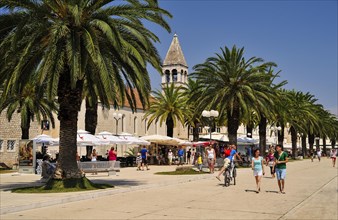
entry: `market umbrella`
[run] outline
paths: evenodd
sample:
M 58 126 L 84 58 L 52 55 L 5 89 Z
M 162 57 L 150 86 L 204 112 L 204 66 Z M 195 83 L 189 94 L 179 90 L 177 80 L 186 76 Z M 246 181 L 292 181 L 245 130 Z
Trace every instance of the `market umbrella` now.
M 146 140 L 147 141 L 152 142 L 163 145 L 178 145 L 179 143 L 178 141 L 173 138 L 167 136 L 159 135 L 147 135 L 149 136 L 145 136 L 141 137 L 142 140 Z
M 34 138 L 33 137 L 33 141 L 34 141 L 39 144 L 46 144 L 48 145 L 54 143 L 56 140 L 50 136 L 48 135 L 42 134 L 40 135 L 39 135 Z

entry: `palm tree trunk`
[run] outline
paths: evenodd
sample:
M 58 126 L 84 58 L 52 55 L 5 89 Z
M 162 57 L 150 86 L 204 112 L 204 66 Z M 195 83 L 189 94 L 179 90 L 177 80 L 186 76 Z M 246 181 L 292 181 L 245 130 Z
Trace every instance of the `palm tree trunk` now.
M 172 118 L 170 117 L 168 117 L 166 121 L 167 131 L 167 136 L 172 137 L 173 137 L 174 123 Z
M 331 139 L 331 149 L 335 148 L 336 143 L 336 139 Z
M 228 128 L 228 134 L 229 142 L 234 144 L 237 145 L 237 132 L 239 125 L 239 110 L 234 108 L 232 113 L 231 115 L 231 111 L 228 110 L 227 112 Z
M 283 123 L 280 127 L 282 128 L 280 129 L 282 130 L 278 131 L 277 135 L 278 133 L 278 144 L 282 146 L 283 146 L 284 142 L 285 127 Z
M 260 151 L 264 158 L 265 155 L 266 147 L 266 132 L 267 124 L 267 120 L 262 114 L 261 117 L 259 124 L 259 143 Z
M 78 112 L 81 106 L 83 85 L 83 81 L 77 81 L 75 88 L 71 88 L 70 74 L 68 72 L 64 72 L 60 77 L 59 81 L 58 90 L 58 97 L 59 109 L 58 118 L 60 121 L 60 133 L 59 154 L 56 171 L 53 177 L 55 179 L 63 179 L 78 178 L 82 178 L 83 176 L 82 172 L 79 170 L 76 159 L 77 145 L 77 130 Z
M 327 155 L 326 142 L 326 138 L 324 135 L 323 140 L 323 152 L 325 155 L 326 156 Z
M 86 98 L 86 103 L 85 122 L 85 130 L 89 132 L 93 135 L 95 135 L 95 133 L 97 125 L 97 120 L 98 116 L 97 113 L 98 103 L 94 101 L 91 104 L 88 98 Z M 87 158 L 91 155 L 93 148 L 93 146 L 86 146 L 86 154 Z
M 297 133 L 296 129 L 292 126 L 290 128 L 291 135 L 292 147 L 292 158 L 295 159 L 297 155 L 296 156 L 297 146 Z
M 303 134 L 301 138 L 302 146 L 302 150 L 303 156 L 304 158 L 307 154 L 306 141 L 306 136 L 307 138 L 306 134 Z
M 308 139 L 309 147 L 310 151 L 313 151 L 314 142 L 315 138 L 314 134 L 309 133 L 308 135 Z
M 247 125 L 247 137 L 252 138 L 253 132 L 252 134 L 253 130 L 253 126 L 250 124 L 251 125 Z
M 22 117 L 21 124 L 21 128 L 22 134 L 21 139 L 24 140 L 28 140 L 29 138 L 29 133 L 30 125 L 31 115 L 29 111 L 28 110 L 25 122 L 23 118 Z
M 193 128 L 193 141 L 196 142 L 199 140 L 199 129 L 200 123 L 196 122 L 194 123 L 195 125 Z
M 320 148 L 319 144 L 320 140 L 318 137 L 316 140 L 315 138 L 316 146 L 316 150 L 320 149 Z

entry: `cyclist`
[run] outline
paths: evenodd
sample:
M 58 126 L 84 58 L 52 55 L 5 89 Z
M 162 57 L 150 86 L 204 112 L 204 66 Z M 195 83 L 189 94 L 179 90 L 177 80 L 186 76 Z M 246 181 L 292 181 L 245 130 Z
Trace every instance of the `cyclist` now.
M 237 148 L 235 144 L 230 144 L 229 147 L 229 149 L 225 150 L 225 155 L 224 164 L 222 168 L 216 177 L 219 181 L 221 181 L 220 177 L 224 172 L 229 165 L 233 163 L 233 159 L 236 157 L 241 161 L 242 161 L 241 157 L 238 154 L 236 150 Z M 234 166 L 231 166 L 230 175 L 230 177 L 232 177 L 233 169 Z

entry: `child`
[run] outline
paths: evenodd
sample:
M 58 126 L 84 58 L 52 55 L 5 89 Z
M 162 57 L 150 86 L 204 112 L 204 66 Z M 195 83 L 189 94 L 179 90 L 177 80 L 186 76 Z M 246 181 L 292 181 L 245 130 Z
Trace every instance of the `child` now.
M 197 158 L 197 164 L 200 172 L 201 170 L 202 172 L 202 157 L 201 153 L 198 153 Z
M 137 171 L 141 170 L 141 168 L 142 158 L 140 153 L 137 153 L 136 161 L 137 165 Z

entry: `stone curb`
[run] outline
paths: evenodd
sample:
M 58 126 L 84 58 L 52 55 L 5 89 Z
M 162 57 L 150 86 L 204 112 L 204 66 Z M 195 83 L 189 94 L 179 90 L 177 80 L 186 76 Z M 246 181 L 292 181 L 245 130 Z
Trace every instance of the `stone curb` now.
M 206 175 L 200 175 L 186 179 L 178 180 L 179 181 L 163 182 L 152 184 L 144 185 L 118 188 L 105 190 L 98 190 L 94 192 L 88 192 L 71 196 L 66 195 L 63 197 L 47 201 L 43 201 L 19 206 L 1 207 L 0 214 L 1 215 L 18 212 L 28 210 L 51 206 L 85 200 L 93 199 L 111 195 L 113 195 L 141 190 L 147 189 L 164 187 L 168 186 L 181 184 L 199 180 L 210 179 L 214 178 L 214 176 L 205 174 Z

